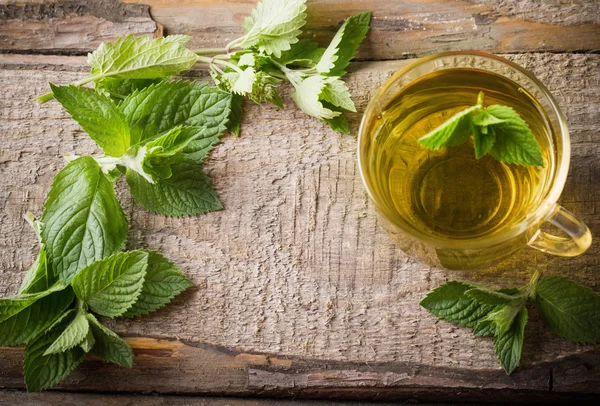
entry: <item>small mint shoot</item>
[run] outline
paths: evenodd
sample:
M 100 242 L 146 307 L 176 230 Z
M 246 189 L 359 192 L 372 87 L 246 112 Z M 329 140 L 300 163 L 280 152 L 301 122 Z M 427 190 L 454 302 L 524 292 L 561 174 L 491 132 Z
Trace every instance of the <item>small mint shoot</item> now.
M 528 125 L 514 109 L 508 106 L 496 105 L 484 107 L 484 92 L 479 92 L 476 104 L 457 113 L 442 124 L 419 139 L 419 143 L 425 147 L 432 150 L 464 144 L 472 135 L 476 158 L 480 159 L 484 156 L 489 155 L 502 162 L 525 166 L 544 166 L 543 158 L 540 146 Z
M 458 326 L 472 328 L 473 335 L 478 337 L 489 336 L 494 337 L 494 347 L 501 365 L 509 376 L 516 368 L 520 362 L 524 338 L 524 332 L 528 317 L 527 303 L 531 298 L 548 329 L 560 337 L 572 342 L 593 344 L 600 341 L 600 295 L 566 278 L 558 276 L 543 277 L 537 270 L 528 284 L 520 288 L 494 290 L 484 286 L 456 281 L 447 282 L 427 294 L 420 305 L 434 315 Z

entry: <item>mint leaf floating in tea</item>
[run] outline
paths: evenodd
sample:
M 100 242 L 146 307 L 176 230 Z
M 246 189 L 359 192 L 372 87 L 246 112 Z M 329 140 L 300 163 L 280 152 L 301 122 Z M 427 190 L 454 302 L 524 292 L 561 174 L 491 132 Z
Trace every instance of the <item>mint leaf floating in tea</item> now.
M 575 343 L 597 343 L 600 339 L 600 295 L 566 278 L 557 276 L 541 277 L 537 271 L 528 284 L 520 288 L 494 290 L 486 287 L 457 281 L 448 282 L 431 291 L 419 304 L 436 316 L 459 326 L 472 328 L 474 336 L 492 336 L 494 340 L 494 347 L 500 362 L 507 374 L 511 374 L 519 364 L 524 340 L 524 330 L 529 316 L 525 305 L 531 298 L 549 330 L 561 337 Z
M 437 149 L 459 145 L 467 141 L 472 134 L 476 158 L 479 159 L 486 155 L 490 155 L 500 161 L 512 164 L 528 166 L 543 166 L 543 160 L 540 146 L 527 124 L 513 108 L 495 104 L 484 109 L 483 104 L 484 92 L 479 92 L 477 104 L 457 113 L 441 125 L 419 139 L 419 143 L 429 149 Z

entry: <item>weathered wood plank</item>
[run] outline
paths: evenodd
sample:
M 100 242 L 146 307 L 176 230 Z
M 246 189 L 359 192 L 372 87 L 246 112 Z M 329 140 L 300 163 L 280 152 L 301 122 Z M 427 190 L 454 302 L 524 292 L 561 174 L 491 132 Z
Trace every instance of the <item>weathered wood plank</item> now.
M 600 286 L 598 270 L 599 245 L 596 239 L 587 254 L 571 259 L 551 257 L 529 249 L 499 267 L 479 273 L 445 271 L 416 264 L 395 248 L 382 230 L 360 184 L 355 161 L 355 136 L 338 135 L 297 110 L 286 95 L 286 111 L 246 104 L 242 138 L 227 137 L 211 156 L 208 166 L 226 210 L 194 218 L 166 219 L 137 208 L 121 183 L 120 199 L 130 220 L 129 247 L 161 250 L 181 266 L 196 285 L 167 308 L 143 320 L 109 321 L 120 334 L 185 340 L 165 352 L 137 345 L 136 369 L 126 372 L 91 361 L 64 384 L 69 388 L 171 392 L 216 391 L 289 392 L 298 370 L 326 371 L 337 367 L 338 375 L 310 372 L 305 381 L 343 388 L 340 375 L 356 385 L 372 385 L 372 396 L 384 381 L 399 385 L 393 392 L 407 397 L 421 378 L 425 395 L 433 387 L 478 389 L 484 387 L 547 391 L 551 364 L 558 387 L 565 391 L 597 391 L 599 369 L 589 347 L 567 343 L 547 333 L 534 310 L 527 330 L 521 372 L 507 379 L 499 368 L 489 339 L 471 337 L 469 332 L 431 317 L 417 304 L 424 294 L 447 279 L 465 279 L 504 286 L 524 283 L 534 269 L 569 276 L 598 291 Z M 47 81 L 64 84 L 83 76 L 84 58 L 10 55 L 0 57 L 0 85 L 5 92 L 0 107 L 0 295 L 15 293 L 26 268 L 32 263 L 36 246 L 35 237 L 21 218 L 26 211 L 39 213 L 52 178 L 63 165 L 63 154 L 88 154 L 98 149 L 54 102 L 39 107 L 30 98 L 47 90 Z M 525 54 L 508 56 L 534 72 L 556 96 L 571 126 L 573 145 L 572 169 L 562 203 L 586 221 L 595 236 L 600 232 L 600 149 L 597 129 L 600 125 L 600 55 Z M 378 86 L 407 61 L 354 64 L 348 81 L 360 113 Z M 4 387 L 22 387 L 20 349 L 3 349 L 0 381 Z M 273 369 L 242 362 L 235 355 L 212 358 L 200 351 L 207 342 L 245 354 L 258 352 L 266 364 L 276 362 Z M 560 368 L 552 362 L 579 354 L 578 363 Z M 278 370 L 288 354 L 297 368 Z M 415 374 L 417 378 L 402 379 L 413 368 L 431 372 Z M 349 116 L 354 135 L 360 114 Z M 308 394 L 322 390 L 320 385 L 303 389 Z M 348 370 L 364 373 L 360 380 Z M 260 382 L 276 382 L 273 389 Z M 366 373 L 376 364 L 374 375 Z M 148 389 L 150 380 L 157 386 Z
M 183 396 L 191 394 L 210 395 L 256 395 L 285 397 L 340 398 L 389 400 L 417 399 L 423 401 L 456 401 L 465 400 L 491 402 L 498 401 L 528 402 L 533 400 L 590 399 L 599 393 L 597 385 L 599 374 L 584 373 L 584 369 L 598 369 L 600 365 L 600 350 L 590 351 L 581 356 L 571 356 L 558 361 L 531 366 L 518 371 L 510 378 L 502 371 L 494 370 L 480 371 L 476 374 L 467 369 L 445 368 L 394 362 L 383 363 L 326 361 L 243 352 L 208 345 L 169 340 L 161 340 L 146 338 L 127 338 L 136 355 L 134 368 L 129 370 L 88 357 L 87 361 L 58 386 L 64 390 L 170 394 Z M 0 388 L 24 388 L 20 369 L 23 353 L 17 349 L 1 349 L 0 353 L 9 366 L 0 369 Z M 572 371 L 577 371 L 577 375 L 561 372 L 562 364 Z
M 116 0 L 96 0 L 48 1 L 44 0 L 30 1 L 22 1 L 0 0 L 0 51 L 48 53 L 82 53 L 94 49 L 103 41 L 111 41 L 118 37 L 132 33 L 137 35 L 146 34 L 162 35 L 162 28 L 155 23 L 150 16 L 147 5 L 123 4 Z
M 594 0 L 581 0 L 569 2 L 540 2 L 529 0 L 513 2 L 478 0 L 447 1 L 441 0 L 391 2 L 387 0 L 358 1 L 354 0 L 321 0 L 309 2 L 307 34 L 324 44 L 329 41 L 343 20 L 354 13 L 367 10 L 373 11 L 372 29 L 359 54 L 360 58 L 377 60 L 419 56 L 447 50 L 477 49 L 491 52 L 564 51 L 600 51 L 600 3 Z M 87 52 L 95 48 L 99 42 L 132 32 L 138 34 L 154 32 L 164 26 L 167 33 L 185 33 L 193 36 L 191 47 L 221 47 L 243 33 L 241 23 L 256 1 L 238 0 L 124 0 L 129 5 L 119 4 L 117 0 L 88 1 L 84 0 L 30 0 L 24 1 L 0 0 L 0 51 L 25 52 Z M 158 26 L 150 19 L 145 5 L 149 5 L 151 14 Z
M 523 0 L 516 2 L 477 0 L 448 1 L 442 0 L 418 0 L 400 1 L 378 0 L 363 1 L 355 0 L 323 0 L 308 2 L 308 15 L 307 34 L 324 44 L 328 42 L 344 19 L 353 14 L 368 10 L 373 12 L 372 28 L 368 38 L 361 46 L 359 57 L 374 60 L 403 58 L 407 56 L 421 56 L 443 51 L 471 49 L 493 52 L 600 50 L 600 3 L 594 0 L 581 0 L 570 2 L 542 2 L 530 0 Z M 150 5 L 153 18 L 165 27 L 166 33 L 185 33 L 193 36 L 192 47 L 220 47 L 242 34 L 241 22 L 254 6 L 255 1 L 239 0 L 126 0 L 124 1 Z
M 27 393 L 20 391 L 0 391 L 0 404 L 24 406 L 52 405 L 67 406 L 78 406 L 82 405 L 91 406 L 120 406 L 125 405 L 164 406 L 195 405 L 200 406 L 326 406 L 330 405 L 341 406 L 392 406 L 390 403 L 341 402 L 306 400 L 244 399 L 236 398 L 214 397 L 167 396 L 147 395 L 127 395 L 54 392 L 47 392 L 42 394 L 34 393 Z

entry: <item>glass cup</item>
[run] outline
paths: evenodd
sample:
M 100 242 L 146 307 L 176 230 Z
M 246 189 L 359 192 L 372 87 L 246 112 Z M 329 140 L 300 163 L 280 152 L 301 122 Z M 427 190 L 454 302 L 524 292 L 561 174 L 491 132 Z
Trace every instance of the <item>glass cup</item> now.
M 527 245 L 553 255 L 569 257 L 582 254 L 591 245 L 591 233 L 586 225 L 557 203 L 566 181 L 570 158 L 570 138 L 565 119 L 553 97 L 543 84 L 529 72 L 504 58 L 480 52 L 466 51 L 442 53 L 420 59 L 398 72 L 383 85 L 367 106 L 360 127 L 358 141 L 358 166 L 366 191 L 376 207 L 382 224 L 397 246 L 410 256 L 426 264 L 451 269 L 476 269 L 491 266 L 507 258 Z M 471 238 L 441 238 L 410 225 L 410 220 L 398 218 L 398 211 L 394 208 L 389 195 L 377 183 L 377 177 L 373 173 L 382 143 L 377 137 L 382 136 L 376 127 L 388 105 L 403 88 L 416 80 L 432 73 L 452 69 L 471 69 L 494 73 L 512 81 L 534 101 L 544 121 L 551 146 L 552 164 L 548 169 L 549 173 L 538 204 L 525 215 L 520 222 L 514 223 L 492 234 Z M 539 230 L 544 223 L 550 223 L 564 232 L 564 237 Z

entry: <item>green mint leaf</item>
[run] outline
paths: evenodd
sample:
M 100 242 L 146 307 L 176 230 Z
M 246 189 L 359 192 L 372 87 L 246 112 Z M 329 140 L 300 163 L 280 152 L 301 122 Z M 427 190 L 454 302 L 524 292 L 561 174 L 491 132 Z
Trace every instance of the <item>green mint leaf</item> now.
M 346 119 L 342 114 L 338 116 L 331 119 L 324 119 L 324 120 L 330 127 L 333 131 L 348 134 L 350 133 L 350 128 L 348 123 Z
M 116 104 L 118 104 L 133 92 L 141 90 L 154 84 L 158 84 L 165 79 L 160 78 L 154 79 L 119 79 L 108 77 L 96 83 L 95 89 L 110 97 Z
M 318 43 L 311 41 L 308 39 L 303 39 L 294 44 L 293 44 L 289 50 L 282 52 L 278 62 L 284 65 L 292 65 L 302 67 L 314 67 L 322 57 L 325 50 L 325 48 L 320 48 Z
M 55 354 L 44 355 L 46 351 L 56 340 L 61 334 L 66 325 L 66 320 L 64 320 L 49 331 L 36 337 L 33 341 L 27 343 L 25 350 L 24 372 L 26 387 L 29 392 L 37 392 L 52 386 L 60 381 L 75 369 L 83 360 L 85 356 L 85 352 L 79 347 L 75 347 L 64 352 Z
M 502 335 L 508 331 L 512 325 L 515 318 L 524 307 L 527 298 L 524 298 L 515 303 L 506 304 L 501 306 L 498 306 L 489 312 L 481 321 L 488 321 L 494 324 L 495 330 L 497 335 Z
M 125 216 L 116 198 L 112 183 L 105 177 L 96 161 L 90 157 L 81 157 L 71 162 L 56 175 L 47 198 L 42 219 L 42 236 L 52 268 L 64 284 L 68 284 L 77 271 L 97 260 L 120 251 L 124 247 L 127 236 L 127 225 Z
M 543 166 L 543 159 L 540 147 L 537 141 L 526 123 L 514 109 L 506 106 L 496 105 L 492 105 L 485 110 L 495 117 L 504 121 L 503 123 L 492 125 L 497 139 L 489 152 L 493 157 L 500 161 L 512 164 Z
M 472 332 L 474 336 L 495 336 L 496 332 L 496 328 L 495 325 L 492 321 L 488 320 L 480 320 L 473 328 Z
M 231 104 L 231 111 L 229 116 L 229 120 L 227 124 L 227 129 L 232 135 L 236 136 L 240 136 L 240 130 L 242 117 L 243 103 L 243 97 L 238 95 L 232 95 Z
M 588 288 L 584 287 L 569 279 L 558 276 L 550 276 L 541 278 L 536 287 L 534 302 L 544 321 L 549 330 L 563 339 L 578 343 L 597 343 L 600 339 L 600 296 Z
M 202 129 L 198 137 L 204 139 L 211 139 L 214 144 L 225 130 L 231 110 L 231 95 L 218 89 L 199 82 L 185 81 L 169 82 L 165 81 L 134 93 L 119 104 L 119 108 L 124 114 L 131 127 L 136 129 L 132 135 L 132 145 L 166 132 L 177 126 L 193 126 Z M 189 147 L 193 155 L 194 149 L 193 144 Z
M 465 292 L 473 288 L 473 285 L 468 284 L 456 281 L 451 281 L 440 286 L 429 293 L 419 304 L 434 315 L 459 326 L 468 327 L 475 327 L 479 321 L 483 319 L 495 306 L 483 305 L 465 295 Z
M 22 282 L 19 290 L 19 294 L 42 292 L 49 289 L 56 281 L 56 277 L 49 268 L 46 251 L 44 245 L 42 245 L 38 256 L 35 261 L 27 272 Z
M 164 41 L 168 42 L 177 43 L 181 45 L 185 45 L 186 44 L 191 40 L 191 36 L 180 34 L 172 34 L 174 35 L 169 35 L 165 37 L 164 36 Z
M 494 348 L 500 362 L 506 373 L 509 375 L 519 366 L 522 350 L 524 338 L 524 329 L 528 319 L 528 314 L 527 309 L 523 307 L 514 321 L 506 332 L 497 335 L 494 340 Z
M 481 286 L 478 286 L 473 288 L 466 291 L 465 294 L 467 296 L 481 304 L 488 305 L 505 305 L 513 303 L 519 300 L 523 300 L 523 298 L 516 295 L 508 294 L 504 293 Z
M 148 314 L 161 308 L 167 304 L 176 296 L 186 289 L 193 285 L 177 267 L 173 263 L 163 256 L 155 252 L 150 251 L 149 254 L 148 267 L 142 290 L 138 299 L 132 307 L 128 309 L 124 316 L 131 317 L 135 317 Z
M 110 361 L 127 368 L 131 368 L 133 363 L 133 353 L 129 345 L 115 333 L 100 323 L 92 314 L 88 314 L 87 317 L 94 336 L 95 342 L 91 350 L 92 354 L 105 361 Z
M 92 332 L 91 325 L 87 333 L 85 338 L 84 339 L 79 345 L 79 346 L 85 353 L 89 353 L 92 349 L 95 344 L 95 340 L 96 341 Z M 89 326 L 89 321 L 88 324 Z
M 479 159 L 489 153 L 496 141 L 496 135 L 494 129 L 491 127 L 481 127 L 473 125 L 472 129 L 474 140 L 473 139 L 476 158 Z M 483 130 L 487 131 L 484 134 Z
M 304 12 L 306 9 L 305 0 L 289 0 L 285 1 L 275 0 L 262 0 L 257 5 L 243 23 L 246 33 L 241 42 L 240 46 L 247 48 L 252 47 L 257 47 L 261 52 L 274 55 L 280 57 L 282 51 L 290 50 L 291 44 L 298 42 L 297 36 L 302 33 L 300 29 L 305 23 L 306 14 Z
M 10 346 L 28 342 L 42 332 L 50 328 L 52 325 L 71 304 L 74 298 L 71 288 L 60 290 L 63 287 L 57 286 L 46 291 L 34 294 L 28 294 L 2 299 L 0 299 L 0 346 Z
M 170 38 L 151 38 L 147 36 L 137 37 L 129 35 L 112 43 L 108 42 L 103 43 L 92 53 L 88 55 L 88 64 L 92 67 L 91 74 L 98 80 L 107 77 L 126 79 L 149 79 L 167 77 L 188 70 L 197 60 L 196 54 L 182 46 L 182 37 Z
M 55 97 L 72 117 L 104 151 L 107 155 L 118 157 L 124 154 L 129 147 L 130 139 L 129 127 L 124 116 L 110 99 L 92 89 L 70 85 L 66 86 L 57 86 L 49 84 Z
M 211 184 L 210 179 L 202 172 L 202 167 L 192 161 L 186 160 L 171 166 L 173 174 L 169 179 L 161 179 L 154 184 L 150 183 L 136 172 L 127 170 L 126 178 L 132 195 L 137 203 L 153 213 L 174 217 L 191 216 L 216 210 L 220 210 L 222 206 Z
M 307 114 L 322 120 L 327 119 L 332 119 L 335 117 L 340 115 L 341 113 L 324 107 L 319 98 L 319 96 L 325 86 L 325 78 L 320 76 L 310 76 L 302 80 L 299 84 L 295 86 L 296 91 L 291 95 L 296 104 Z
M 51 345 L 44 352 L 44 356 L 63 352 L 73 348 L 81 344 L 85 340 L 89 330 L 89 324 L 84 311 L 80 310 Z
M 455 114 L 441 125 L 419 139 L 420 144 L 430 149 L 439 149 L 445 147 L 458 145 L 466 142 L 471 134 L 472 128 L 471 123 L 473 112 L 480 110 L 480 106 L 472 106 Z
M 475 114 L 472 121 L 475 126 L 486 127 L 491 125 L 500 124 L 506 121 L 497 117 L 492 114 L 493 111 L 483 109 L 478 111 L 476 115 Z
M 97 261 L 83 269 L 73 278 L 72 287 L 77 297 L 88 305 L 93 312 L 109 317 L 115 317 L 120 316 L 128 310 L 137 300 L 141 292 L 148 265 L 148 253 L 141 251 L 130 251 L 116 254 L 105 259 Z
M 352 100 L 348 89 L 345 83 L 337 77 L 332 77 L 325 80 L 325 85 L 322 89 L 318 99 L 326 101 L 334 105 L 353 112 L 357 112 L 355 106 Z
M 324 52 L 321 58 L 315 68 L 321 74 L 332 76 L 343 76 L 346 72 L 344 70 L 355 55 L 360 44 L 367 34 L 371 17 L 371 12 L 363 12 L 347 19 L 337 32 L 329 45 Z

